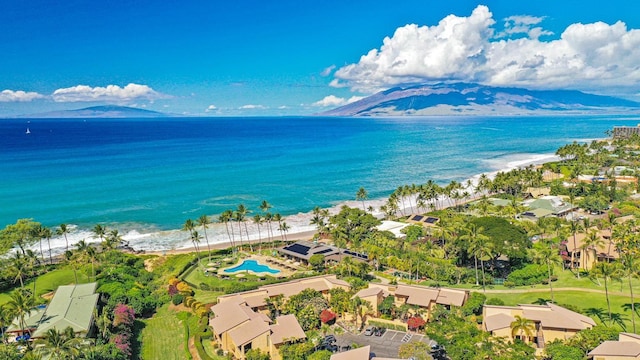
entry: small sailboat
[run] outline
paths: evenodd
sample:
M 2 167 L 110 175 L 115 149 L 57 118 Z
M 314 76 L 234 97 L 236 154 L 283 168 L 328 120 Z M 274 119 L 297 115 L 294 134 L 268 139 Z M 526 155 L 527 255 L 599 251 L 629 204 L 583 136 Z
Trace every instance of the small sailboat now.
M 27 126 L 26 132 L 27 136 L 29 134 L 31 134 L 30 130 Z

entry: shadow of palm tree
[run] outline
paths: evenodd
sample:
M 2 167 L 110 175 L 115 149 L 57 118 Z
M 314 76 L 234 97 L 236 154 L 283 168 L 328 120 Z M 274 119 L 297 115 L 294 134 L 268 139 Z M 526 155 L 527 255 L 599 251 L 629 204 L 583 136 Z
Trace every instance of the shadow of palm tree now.
M 629 317 L 623 314 L 617 313 L 612 313 L 611 316 L 610 320 L 612 324 L 616 324 L 621 327 L 623 331 L 626 331 L 626 323 L 629 319 Z
M 549 299 L 539 298 L 534 301 L 533 300 L 533 304 L 540 305 L 545 305 L 552 300 Z
M 633 306 L 635 309 L 635 311 L 636 315 L 640 315 L 640 303 L 634 301 Z M 625 311 L 632 311 L 632 304 L 630 303 L 626 303 L 622 305 L 622 307 L 624 310 Z
M 597 317 L 600 321 L 601 323 L 606 324 L 604 320 L 604 319 L 608 317 L 608 316 L 603 308 L 595 308 L 591 307 L 593 308 L 588 308 L 584 310 L 585 314 L 592 317 Z

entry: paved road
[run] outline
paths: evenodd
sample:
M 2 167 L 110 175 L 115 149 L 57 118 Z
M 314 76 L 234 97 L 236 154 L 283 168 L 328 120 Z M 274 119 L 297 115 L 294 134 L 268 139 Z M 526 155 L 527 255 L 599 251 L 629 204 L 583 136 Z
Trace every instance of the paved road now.
M 404 343 L 403 340 L 407 333 L 393 330 L 387 330 L 381 337 L 373 336 L 365 336 L 362 334 L 353 334 L 346 332 L 343 334 L 336 336 L 337 342 L 339 346 L 348 345 L 355 343 L 361 346 L 371 345 L 371 351 L 379 357 L 387 357 L 392 358 L 397 357 L 400 345 Z M 405 338 L 405 342 L 412 342 L 419 341 L 427 343 L 430 341 L 425 335 L 413 334 L 408 341 Z

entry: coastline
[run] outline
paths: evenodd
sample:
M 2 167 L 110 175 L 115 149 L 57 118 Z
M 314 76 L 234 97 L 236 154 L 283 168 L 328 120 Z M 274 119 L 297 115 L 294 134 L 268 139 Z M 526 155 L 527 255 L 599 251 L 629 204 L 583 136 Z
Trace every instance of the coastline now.
M 187 232 L 178 229 L 146 232 L 134 226 L 126 230 L 119 229 L 126 244 L 135 251 L 140 251 L 146 254 L 164 255 L 196 252 Z M 469 181 L 475 186 L 481 175 L 485 175 L 492 179 L 498 173 L 533 165 L 538 165 L 559 160 L 556 155 L 548 154 L 527 154 L 524 158 L 520 158 L 518 154 L 512 154 L 506 163 L 500 163 L 502 168 L 471 176 L 460 182 L 464 185 Z M 285 234 L 288 241 L 311 239 L 316 232 L 315 226 L 311 225 L 312 210 L 284 216 L 283 221 L 287 223 L 292 229 Z M 223 224 L 214 222 L 208 226 L 206 232 L 211 249 L 221 249 L 230 247 L 228 228 Z M 249 219 L 245 227 L 249 230 L 249 238 L 247 242 L 244 225 L 242 228 L 243 238 L 243 244 L 257 244 L 267 239 L 267 224 L 260 225 L 260 229 Z M 89 229 L 78 230 L 77 226 L 71 225 L 72 232 L 67 236 L 71 247 L 82 239 L 89 243 L 95 243 L 100 242 Z M 332 215 L 337 214 L 344 205 L 361 208 L 363 202 L 354 200 L 345 200 L 325 209 Z M 379 209 L 387 200 L 386 198 L 364 200 L 365 207 L 374 207 L 373 215 L 379 218 L 385 217 Z M 52 250 L 53 255 L 60 254 L 64 248 L 65 242 L 64 238 L 51 238 Z M 284 240 L 284 236 L 277 230 L 278 224 L 271 225 L 273 240 Z M 207 246 L 202 227 L 195 227 L 202 236 L 199 246 L 201 250 Z M 410 207 L 400 208 L 398 214 L 411 211 Z M 473 200 L 479 196 L 474 191 L 468 200 Z M 237 228 L 232 222 L 236 240 L 238 242 Z M 32 247 L 34 251 L 40 252 L 37 244 Z M 491 166 L 491 159 L 484 160 Z M 440 197 L 439 201 L 446 200 Z

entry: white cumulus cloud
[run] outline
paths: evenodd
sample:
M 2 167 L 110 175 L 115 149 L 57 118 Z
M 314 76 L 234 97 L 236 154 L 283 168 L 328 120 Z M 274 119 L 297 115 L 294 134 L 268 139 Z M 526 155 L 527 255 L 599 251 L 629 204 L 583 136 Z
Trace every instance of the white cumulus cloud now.
M 215 105 L 211 104 L 213 105 L 209 105 L 205 111 L 208 112 L 214 111 L 218 109 Z
M 584 90 L 596 90 L 608 86 L 620 88 L 628 87 L 631 92 L 636 93 L 640 79 L 640 29 L 627 29 L 626 24 L 620 21 L 612 25 L 601 22 L 586 24 L 576 23 L 567 27 L 557 39 L 542 41 L 538 37 L 551 34 L 539 26 L 544 18 L 522 15 L 506 18 L 503 32 L 497 33 L 493 16 L 488 7 L 480 5 L 467 18 L 449 14 L 434 26 L 421 26 L 410 24 L 397 29 L 392 37 L 386 37 L 380 49 L 372 49 L 357 62 L 338 69 L 331 84 L 335 87 L 349 87 L 353 90 L 370 93 L 401 84 L 440 81 L 456 81 L 477 82 L 490 85 L 502 85 L 523 86 L 534 88 L 574 88 Z M 508 38 L 512 34 L 526 34 L 518 38 Z
M 268 108 L 262 105 L 248 104 L 246 105 L 240 106 L 239 110 L 240 109 L 244 110 L 259 109 L 266 109 Z
M 325 77 L 330 75 L 336 67 L 336 65 L 331 65 L 323 70 L 320 74 L 321 76 Z
M 312 104 L 313 106 L 328 107 L 342 106 L 362 99 L 365 97 L 357 96 L 353 96 L 347 99 L 347 98 L 338 97 L 334 95 L 328 95 L 322 99 Z
M 27 102 L 39 99 L 45 98 L 45 96 L 36 92 L 27 92 L 20 90 L 15 91 L 7 89 L 0 92 L 0 102 Z
M 143 85 L 131 83 L 123 87 L 116 85 L 109 85 L 105 87 L 92 87 L 85 85 L 78 85 L 73 87 L 57 89 L 53 92 L 52 97 L 55 102 L 76 102 L 99 101 L 116 102 L 136 100 L 140 99 L 145 100 L 152 100 L 166 98 L 167 96 L 157 92 L 147 85 Z

